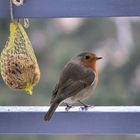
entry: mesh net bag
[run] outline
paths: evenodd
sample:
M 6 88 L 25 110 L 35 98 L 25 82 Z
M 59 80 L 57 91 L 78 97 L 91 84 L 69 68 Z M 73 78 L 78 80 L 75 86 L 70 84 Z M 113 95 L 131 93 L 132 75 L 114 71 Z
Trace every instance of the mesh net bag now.
M 35 86 L 38 82 L 40 78 L 40 72 L 36 57 L 30 41 L 24 29 L 20 23 L 21 22 L 11 22 L 10 25 L 10 35 L 7 42 L 6 43 L 5 47 L 2 51 L 0 58 L 1 63 L 0 64 L 0 68 L 2 77 L 6 84 L 11 88 L 15 90 L 23 90 L 27 92 L 27 93 L 31 95 L 32 94 L 33 86 Z

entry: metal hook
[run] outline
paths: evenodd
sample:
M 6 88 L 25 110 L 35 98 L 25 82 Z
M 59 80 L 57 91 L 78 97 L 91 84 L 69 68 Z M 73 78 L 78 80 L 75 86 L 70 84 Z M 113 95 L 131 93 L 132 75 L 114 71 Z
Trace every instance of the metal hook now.
M 13 1 L 13 5 L 14 3 L 18 8 L 18 6 L 22 6 L 24 4 L 24 0 L 11 0 Z M 29 28 L 30 23 L 29 25 L 29 19 L 28 18 L 24 18 L 23 21 L 23 25 L 25 28 Z
M 13 4 L 17 6 L 18 8 L 18 6 L 22 6 L 24 4 L 24 0 L 10 0 L 10 12 L 11 20 L 14 21 L 13 7 Z M 29 28 L 30 22 L 29 24 L 29 19 L 28 18 L 24 18 L 23 21 L 24 26 L 25 28 Z M 19 21 L 20 21 L 20 20 L 19 19 Z
M 15 6 L 19 6 L 23 5 L 24 1 L 25 0 L 12 0 L 13 4 L 17 5 Z
M 24 25 L 25 28 L 29 28 L 30 24 L 29 19 L 27 18 L 25 18 L 23 19 Z

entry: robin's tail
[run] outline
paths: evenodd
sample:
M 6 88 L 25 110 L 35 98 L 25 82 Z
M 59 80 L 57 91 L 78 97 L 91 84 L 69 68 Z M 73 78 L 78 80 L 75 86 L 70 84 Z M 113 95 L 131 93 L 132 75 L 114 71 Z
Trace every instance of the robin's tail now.
M 46 114 L 45 113 L 44 119 L 45 121 L 49 121 L 53 115 L 56 109 L 60 103 L 60 101 L 58 102 L 53 103 Z

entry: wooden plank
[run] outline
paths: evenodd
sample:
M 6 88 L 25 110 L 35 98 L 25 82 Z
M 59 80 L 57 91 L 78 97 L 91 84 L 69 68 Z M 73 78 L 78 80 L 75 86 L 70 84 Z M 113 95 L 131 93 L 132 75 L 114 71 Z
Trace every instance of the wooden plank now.
M 25 2 L 24 6 L 18 7 L 15 6 L 14 8 L 15 14 L 14 14 L 16 18 L 21 18 L 25 17 L 32 18 L 49 18 L 68 17 L 103 17 L 122 16 L 140 16 L 140 0 L 25 0 Z M 0 18 L 9 18 L 9 0 L 0 0 Z
M 140 106 L 123 106 L 107 107 L 109 106 L 103 107 L 96 107 L 90 108 L 86 111 L 81 111 L 80 107 L 76 107 L 72 108 L 69 112 L 66 112 L 64 107 L 59 107 L 56 112 L 51 121 L 47 122 L 46 123 L 43 119 L 45 113 L 48 109 L 48 107 L 40 106 L 26 106 L 22 107 L 10 106 L 1 106 L 0 109 L 0 133 L 15 134 L 48 134 L 52 135 L 59 134 L 82 135 L 111 135 L 134 134 L 140 134 Z

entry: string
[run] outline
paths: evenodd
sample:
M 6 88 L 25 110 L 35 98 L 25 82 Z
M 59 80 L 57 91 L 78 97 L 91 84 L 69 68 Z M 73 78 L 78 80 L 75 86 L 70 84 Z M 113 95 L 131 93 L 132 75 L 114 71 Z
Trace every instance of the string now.
M 10 17 L 11 21 L 14 21 L 13 8 L 13 4 L 12 0 L 8 0 L 10 1 Z

